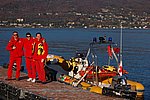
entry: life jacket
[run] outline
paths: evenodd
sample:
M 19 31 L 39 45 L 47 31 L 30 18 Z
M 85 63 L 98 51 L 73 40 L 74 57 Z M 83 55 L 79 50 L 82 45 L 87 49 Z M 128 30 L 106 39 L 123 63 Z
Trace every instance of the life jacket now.
M 45 51 L 43 45 L 43 43 L 39 43 L 38 45 L 38 49 L 37 54 L 39 55 L 43 55 Z
M 46 42 L 43 42 L 44 38 L 40 39 L 39 42 L 36 38 L 35 40 L 34 45 L 34 51 L 33 49 L 34 55 L 34 59 L 45 59 L 48 54 L 48 46 Z

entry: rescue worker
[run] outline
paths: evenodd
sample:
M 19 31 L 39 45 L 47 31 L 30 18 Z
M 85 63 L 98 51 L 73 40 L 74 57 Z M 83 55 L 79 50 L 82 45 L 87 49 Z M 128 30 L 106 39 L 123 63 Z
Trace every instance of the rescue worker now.
M 6 47 L 6 50 L 10 51 L 9 66 L 8 65 L 7 77 L 8 75 L 7 80 L 11 80 L 12 78 L 12 69 L 15 62 L 16 64 L 16 80 L 19 81 L 21 67 L 23 52 L 23 39 L 19 38 L 18 32 L 14 31 L 12 37 Z
M 35 78 L 31 81 L 34 82 L 36 81 L 36 72 L 37 70 L 39 80 L 44 84 L 45 82 L 46 84 L 46 77 L 44 67 L 45 61 L 48 54 L 48 46 L 44 38 L 42 38 L 42 34 L 40 33 L 36 33 L 36 37 L 34 41 L 34 47 L 33 62 L 33 66 L 32 64 L 33 70 L 32 69 L 33 73 L 33 78 Z
M 24 38 L 24 53 L 26 64 L 26 68 L 28 73 L 28 77 L 27 81 L 32 81 L 33 76 L 32 75 L 32 67 L 33 55 L 33 51 L 34 39 L 31 35 L 30 33 L 26 33 L 26 38 Z

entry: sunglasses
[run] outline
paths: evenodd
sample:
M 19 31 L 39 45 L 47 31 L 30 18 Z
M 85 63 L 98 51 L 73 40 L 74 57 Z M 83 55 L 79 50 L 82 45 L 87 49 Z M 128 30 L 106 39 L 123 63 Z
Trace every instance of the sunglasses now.
M 26 37 L 32 37 L 28 35 L 27 35 Z
M 14 34 L 13 36 L 18 36 L 18 34 Z

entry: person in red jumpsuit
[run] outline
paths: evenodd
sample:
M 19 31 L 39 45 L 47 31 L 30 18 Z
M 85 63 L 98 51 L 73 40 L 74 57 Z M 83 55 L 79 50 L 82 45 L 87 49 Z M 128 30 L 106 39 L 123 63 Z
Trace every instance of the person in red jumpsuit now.
M 44 66 L 46 58 L 48 54 L 48 46 L 44 38 L 43 39 L 41 33 L 36 33 L 36 37 L 34 41 L 34 47 L 33 62 L 33 66 L 32 64 L 33 70 L 32 69 L 33 73 L 33 76 L 34 80 L 33 78 L 32 82 L 35 82 L 36 76 L 36 72 L 37 70 L 38 77 L 41 82 L 44 83 L 46 82 L 46 78 Z
M 30 33 L 26 33 L 26 38 L 24 38 L 24 53 L 26 64 L 26 68 L 28 73 L 28 77 L 27 81 L 32 81 L 33 76 L 32 75 L 32 67 L 33 55 L 33 51 L 34 39 L 31 35 Z
M 13 79 L 12 78 L 12 69 L 15 62 L 16 64 L 16 80 L 19 80 L 20 74 L 21 65 L 22 61 L 23 51 L 23 39 L 19 38 L 18 32 L 14 31 L 12 37 L 6 47 L 6 50 L 10 51 L 9 66 L 8 67 L 7 76 L 8 74 L 7 80 Z

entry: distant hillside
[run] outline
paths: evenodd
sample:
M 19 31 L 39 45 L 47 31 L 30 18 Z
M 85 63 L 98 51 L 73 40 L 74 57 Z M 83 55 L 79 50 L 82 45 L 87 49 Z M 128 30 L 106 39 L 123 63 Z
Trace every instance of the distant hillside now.
M 92 13 L 96 12 L 100 10 L 100 8 L 105 7 L 109 7 L 116 8 L 120 9 L 121 8 L 131 9 L 135 11 L 136 12 L 140 13 L 142 12 L 146 12 L 150 13 L 150 0 L 1 0 L 0 7 L 0 19 L 18 17 L 29 17 L 27 16 L 33 17 L 38 13 L 42 12 L 42 13 L 46 12 L 45 13 L 49 12 L 47 13 L 59 12 L 64 13 L 70 11 L 86 12 L 90 12 Z

